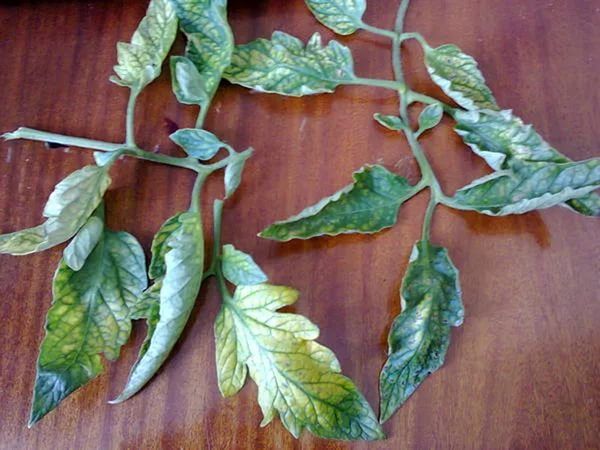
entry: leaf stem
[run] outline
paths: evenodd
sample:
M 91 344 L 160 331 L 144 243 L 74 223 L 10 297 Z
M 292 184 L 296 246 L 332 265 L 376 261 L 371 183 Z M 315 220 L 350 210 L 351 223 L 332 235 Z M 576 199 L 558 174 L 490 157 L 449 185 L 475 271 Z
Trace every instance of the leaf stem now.
M 215 199 L 213 206 L 213 247 L 211 267 L 208 271 L 211 271 L 217 279 L 218 288 L 223 301 L 224 302 L 230 302 L 232 299 L 231 294 L 227 286 L 225 278 L 222 272 L 221 261 L 221 244 L 222 222 L 223 200 L 219 199 Z
M 206 179 L 210 172 L 198 172 L 192 191 L 189 211 L 199 213 L 200 211 L 200 194 L 203 186 Z
M 373 26 L 370 25 L 363 22 L 361 22 L 359 26 L 362 29 L 368 32 L 378 35 L 386 37 L 392 39 L 396 38 L 396 33 L 393 31 L 388 30 Z
M 131 88 L 126 113 L 126 145 L 129 147 L 136 147 L 135 138 L 135 110 L 137 98 L 141 90 L 135 88 Z

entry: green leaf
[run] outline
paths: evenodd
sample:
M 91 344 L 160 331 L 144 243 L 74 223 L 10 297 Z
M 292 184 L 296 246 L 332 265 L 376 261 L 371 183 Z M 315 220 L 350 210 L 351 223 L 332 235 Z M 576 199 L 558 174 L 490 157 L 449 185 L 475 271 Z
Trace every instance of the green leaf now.
M 258 399 L 264 418 L 261 425 L 265 426 L 278 414 L 286 428 L 297 438 L 305 427 L 316 436 L 326 438 L 356 440 L 368 440 L 381 439 L 384 435 L 369 405 L 351 380 L 340 374 L 341 369 L 335 355 L 327 348 L 314 341 L 319 335 L 318 327 L 304 317 L 294 314 L 275 312 L 280 308 L 293 304 L 298 298 L 298 292 L 288 287 L 261 284 L 253 286 L 238 286 L 233 297 L 225 300 L 215 324 L 217 370 L 220 391 L 226 396 L 234 394 L 243 386 L 247 371 L 258 386 Z
M 249 148 L 244 152 L 232 155 L 233 159 L 226 167 L 224 176 L 225 192 L 225 197 L 230 198 L 240 185 L 243 171 L 247 160 L 253 153 L 253 149 Z
M 485 80 L 478 68 L 477 62 L 470 56 L 462 52 L 457 46 L 449 44 L 436 48 L 425 46 L 425 60 L 428 71 L 432 79 L 444 92 L 461 106 L 467 110 L 484 109 L 495 110 L 499 109 L 490 89 L 486 85 Z
M 305 0 L 307 5 L 316 18 L 324 25 L 341 35 L 349 35 L 361 28 L 362 22 L 362 17 L 366 9 L 366 0 Z
M 160 277 L 160 303 L 157 322 L 153 312 L 149 330 L 149 343 L 144 344 L 138 360 L 131 371 L 126 387 L 116 400 L 110 403 L 120 403 L 134 395 L 152 378 L 167 358 L 182 332 L 190 315 L 199 292 L 203 273 L 204 246 L 201 221 L 199 214 L 192 212 L 185 212 L 176 216 L 178 224 L 166 238 L 161 246 L 152 246 L 159 251 L 153 255 L 154 259 L 159 254 L 164 254 L 164 277 Z M 172 225 L 173 218 L 166 222 Z M 166 224 L 161 230 L 164 234 Z
M 68 240 L 85 224 L 92 213 L 99 205 L 106 190 L 110 183 L 107 168 L 95 166 L 87 166 L 74 172 L 68 176 L 57 185 L 47 201 L 43 214 L 47 219 L 45 223 L 35 227 L 7 234 L 0 235 L 0 253 L 6 253 L 14 255 L 24 255 L 45 250 Z
M 171 0 L 174 6 L 180 21 L 180 26 L 188 38 L 188 43 L 186 49 L 185 58 L 178 57 L 171 61 L 174 90 L 179 101 L 188 104 L 198 104 L 205 107 L 219 84 L 224 70 L 230 63 L 233 50 L 233 36 L 227 21 L 226 0 Z M 192 69 L 189 62 L 193 63 L 196 70 Z
M 408 269 L 402 284 L 401 292 L 402 300 L 402 313 L 394 320 L 388 339 L 389 343 L 388 358 L 380 374 L 380 394 L 381 398 L 380 419 L 383 423 L 403 404 L 429 374 L 433 373 L 443 365 L 450 338 L 450 328 L 461 326 L 464 315 L 458 271 L 450 260 L 446 249 L 433 246 L 427 241 L 418 241 L 413 249 Z
M 223 75 L 231 82 L 260 91 L 292 96 L 300 96 L 321 93 L 332 93 L 337 86 L 355 79 L 352 56 L 349 49 L 335 41 L 330 41 L 327 46 L 322 46 L 320 34 L 316 33 L 312 36 L 306 46 L 298 39 L 288 34 L 277 31 L 272 34 L 271 40 L 259 39 L 247 44 L 236 46 L 231 63 Z
M 227 280 L 236 285 L 252 285 L 266 282 L 268 278 L 260 268 L 254 261 L 250 255 L 236 249 L 233 245 L 228 244 L 223 246 L 221 259 L 223 274 Z
M 535 131 L 531 125 L 526 125 L 508 109 L 500 112 L 490 111 L 473 111 L 469 112 L 457 111 L 454 117 L 457 122 L 455 129 L 456 133 L 460 135 L 465 143 L 478 155 L 485 159 L 490 166 L 497 171 L 507 169 L 510 161 L 515 160 L 530 162 L 541 162 L 566 163 L 573 161 L 551 146 Z M 583 197 L 569 201 L 565 204 L 579 213 L 590 216 L 600 216 L 600 197 L 596 194 L 592 193 Z
M 419 135 L 426 131 L 435 127 L 440 123 L 443 117 L 443 107 L 439 104 L 433 104 L 427 106 L 421 113 L 419 117 Z
M 461 209 L 473 210 L 489 215 L 497 215 L 520 214 L 537 209 L 548 208 L 585 195 L 600 187 L 600 157 L 586 161 L 567 163 L 523 162 L 516 159 L 508 162 L 508 169 L 496 172 L 488 176 L 479 179 L 458 191 L 451 201 L 452 206 Z
M 63 253 L 63 259 L 68 267 L 75 271 L 81 270 L 86 260 L 98 243 L 102 236 L 104 227 L 103 221 L 98 217 L 92 215 L 77 233 L 74 238 L 65 249 Z
M 117 359 L 121 347 L 128 339 L 131 329 L 130 311 L 135 308 L 138 298 L 147 285 L 144 254 L 137 240 L 128 233 L 105 230 L 100 240 L 79 271 L 72 271 L 62 259 L 54 278 L 53 287 L 53 302 L 47 316 L 46 333 L 39 355 L 30 422 L 31 426 L 56 407 L 68 395 L 101 373 L 103 368 L 99 353 L 111 360 Z
M 325 198 L 316 204 L 307 208 L 300 213 L 284 221 L 274 223 L 260 233 L 261 237 L 282 241 L 287 241 L 293 239 L 306 239 L 317 236 L 328 235 L 332 236 L 344 233 L 373 233 L 392 226 L 396 223 L 398 212 L 401 204 L 417 193 L 419 189 L 410 185 L 406 179 L 389 171 L 380 165 L 366 166 L 353 174 L 354 182 L 333 195 Z
M 226 147 L 226 144 L 224 143 L 213 134 L 205 130 L 191 128 L 189 129 L 180 129 L 170 135 L 170 139 L 185 150 L 188 155 L 203 160 L 209 160 L 215 156 L 220 149 Z
M 395 131 L 401 131 L 407 128 L 406 126 L 400 117 L 389 115 L 384 115 L 379 113 L 375 113 L 373 117 L 379 124 L 390 130 Z
M 154 237 L 151 248 L 152 257 L 148 272 L 151 279 L 158 279 L 164 276 L 166 272 L 165 256 L 169 248 L 167 245 L 167 241 L 176 230 L 181 227 L 180 216 L 184 213 L 179 213 L 166 220 Z
M 132 36 L 131 43 L 118 42 L 117 46 L 118 64 L 113 68 L 118 77 L 111 77 L 111 81 L 138 91 L 158 77 L 161 71 L 161 66 L 173 43 L 177 30 L 177 18 L 170 0 L 151 0 L 145 16 Z

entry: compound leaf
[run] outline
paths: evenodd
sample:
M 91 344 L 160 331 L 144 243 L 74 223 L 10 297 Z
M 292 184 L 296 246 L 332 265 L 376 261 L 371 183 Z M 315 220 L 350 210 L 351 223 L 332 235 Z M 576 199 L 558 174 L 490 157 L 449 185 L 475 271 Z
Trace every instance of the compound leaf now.
M 136 239 L 128 233 L 105 230 L 101 238 L 79 271 L 73 271 L 62 259 L 53 281 L 53 302 L 47 316 L 46 333 L 39 355 L 30 422 L 31 426 L 57 406 L 68 395 L 101 373 L 103 368 L 100 353 L 112 360 L 117 358 L 121 347 L 128 339 L 131 329 L 131 310 L 135 309 L 140 295 L 147 285 L 144 253 Z
M 387 360 L 380 374 L 380 394 L 381 398 L 380 421 L 384 422 L 403 404 L 429 374 L 433 373 L 443 365 L 450 338 L 450 328 L 460 326 L 463 321 L 464 315 L 458 271 L 450 260 L 446 249 L 433 246 L 427 241 L 420 241 L 414 246 L 408 269 L 401 287 L 402 312 L 394 321 L 388 337 L 389 347 Z
M 149 341 L 144 344 L 138 360 L 131 371 L 125 390 L 112 403 L 122 402 L 134 395 L 148 382 L 165 361 L 181 334 L 191 313 L 200 289 L 203 271 L 204 247 L 200 216 L 194 212 L 185 212 L 178 215 L 176 225 L 173 218 L 166 222 L 173 228 L 161 245 L 152 248 L 158 249 L 158 255 L 164 255 L 164 277 L 159 278 L 160 288 L 160 302 L 157 321 L 155 311 L 151 310 L 151 317 L 149 329 Z M 165 234 L 165 225 L 161 231 Z M 156 295 L 155 291 L 148 293 Z M 155 252 L 154 257 L 158 257 Z
M 452 199 L 452 206 L 462 209 L 474 210 L 489 215 L 497 215 L 520 214 L 537 209 L 548 208 L 585 195 L 600 187 L 600 157 L 586 161 L 565 163 L 525 162 L 515 159 L 508 162 L 508 169 L 496 172 L 488 176 L 476 180 L 471 184 L 459 190 Z
M 221 259 L 223 274 L 227 280 L 236 285 L 252 285 L 266 282 L 268 278 L 257 264 L 256 264 L 251 256 L 237 249 L 233 245 L 227 244 L 223 246 Z
M 277 413 L 286 428 L 297 438 L 305 427 L 316 436 L 326 438 L 357 440 L 383 439 L 383 433 L 369 405 L 352 381 L 341 374 L 339 363 L 332 351 L 314 341 L 319 335 L 318 327 L 304 317 L 295 314 L 279 313 L 277 309 L 293 304 L 298 298 L 298 292 L 288 287 L 261 284 L 252 286 L 238 286 L 233 297 L 225 300 L 215 325 L 217 369 L 219 386 L 224 395 L 233 395 L 243 386 L 247 371 L 258 386 L 258 399 L 264 418 L 261 425 L 266 426 Z
M 158 77 L 161 71 L 161 66 L 174 41 L 177 29 L 177 18 L 170 0 L 151 0 L 145 16 L 134 33 L 130 43 L 119 42 L 117 46 L 118 64 L 113 68 L 118 77 L 111 77 L 111 81 L 138 91 Z
M 316 18 L 324 25 L 340 35 L 349 35 L 361 28 L 362 22 L 362 17 L 366 9 L 366 0 L 305 0 L 308 7 Z
M 400 205 L 418 192 L 415 186 L 411 186 L 405 178 L 390 172 L 382 166 L 375 165 L 364 167 L 353 174 L 354 182 L 331 196 L 323 199 L 316 204 L 305 209 L 299 214 L 284 221 L 274 223 L 260 233 L 261 237 L 282 241 L 287 241 L 293 239 L 306 239 L 317 236 L 328 235 L 332 236 L 344 233 L 374 233 L 395 224 Z
M 530 162 L 568 163 L 573 161 L 550 145 L 535 131 L 531 125 L 525 125 L 522 120 L 514 115 L 510 110 L 498 111 L 457 111 L 454 116 L 457 123 L 455 130 L 469 147 L 478 155 L 485 159 L 488 164 L 495 170 L 502 170 L 507 168 L 510 161 L 515 160 Z M 600 196 L 591 193 L 577 199 L 568 200 L 565 205 L 582 214 L 590 216 L 600 216 Z
M 175 9 L 180 21 L 180 26 L 186 35 L 188 40 L 185 57 L 174 57 L 171 63 L 174 90 L 180 102 L 190 104 L 198 104 L 205 108 L 219 84 L 224 70 L 230 63 L 234 45 L 232 32 L 227 21 L 226 0 L 172 0 Z
M 335 41 L 330 41 L 327 46 L 322 46 L 320 34 L 316 33 L 312 36 L 306 46 L 298 39 L 288 34 L 277 31 L 272 34 L 271 40 L 259 39 L 244 45 L 240 45 L 235 48 L 231 64 L 224 73 L 225 78 L 231 82 L 260 91 L 292 96 L 300 96 L 321 93 L 332 93 L 337 86 L 355 79 L 353 71 L 353 60 L 349 49 Z
M 464 53 L 455 45 L 448 44 L 435 48 L 425 46 L 425 62 L 429 73 L 432 79 L 444 92 L 461 106 L 468 110 L 481 109 L 488 109 L 495 110 L 499 109 L 490 89 L 488 88 L 475 60 L 470 56 Z
M 192 128 L 188 129 L 181 129 L 170 135 L 170 139 L 185 150 L 188 155 L 203 160 L 209 160 L 216 155 L 218 151 L 226 146 L 223 142 L 212 133 L 205 130 Z
M 48 219 L 43 224 L 35 227 L 7 234 L 0 235 L 0 253 L 6 253 L 14 255 L 24 255 L 45 250 L 68 240 L 85 224 L 92 213 L 100 204 L 103 196 L 111 181 L 108 175 L 108 168 L 95 166 L 87 166 L 74 172 L 58 183 L 47 201 L 43 214 Z

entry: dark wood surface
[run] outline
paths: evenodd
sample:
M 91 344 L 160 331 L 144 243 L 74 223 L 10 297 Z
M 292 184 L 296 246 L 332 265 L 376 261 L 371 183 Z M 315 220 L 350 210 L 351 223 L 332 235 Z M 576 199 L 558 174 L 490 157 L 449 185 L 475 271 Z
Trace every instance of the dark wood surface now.
M 117 363 L 106 363 L 106 373 L 76 393 L 32 430 L 26 428 L 37 353 L 51 296 L 51 278 L 62 249 L 20 258 L 0 255 L 1 316 L 0 347 L 0 447 L 8 449 L 150 448 L 221 449 L 239 448 L 506 449 L 588 449 L 600 447 L 600 338 L 599 223 L 558 208 L 517 217 L 493 218 L 439 208 L 433 227 L 434 242 L 447 247 L 460 270 L 466 309 L 465 325 L 454 331 L 445 367 L 432 376 L 385 426 L 389 440 L 372 444 L 327 442 L 305 434 L 296 442 L 277 421 L 262 430 L 255 386 L 250 381 L 237 397 L 222 400 L 216 385 L 212 323 L 220 303 L 213 282 L 205 285 L 184 336 L 158 377 L 133 399 L 117 407 L 106 404 L 123 386 L 145 332 L 140 323 Z M 376 112 L 395 113 L 395 93 L 362 87 L 342 88 L 335 95 L 293 99 L 252 93 L 226 84 L 218 94 L 206 126 L 239 149 L 252 145 L 257 150 L 247 169 L 241 189 L 225 208 L 224 239 L 253 254 L 275 282 L 296 287 L 303 293 L 294 310 L 311 318 L 322 328 L 321 341 L 336 352 L 344 369 L 376 408 L 378 375 L 386 353 L 386 335 L 392 319 L 400 310 L 398 290 L 412 244 L 418 238 L 426 193 L 403 207 L 397 227 L 374 236 L 346 236 L 280 244 L 254 237 L 266 224 L 289 215 L 348 184 L 352 171 L 366 163 L 380 163 L 416 181 L 418 172 L 403 137 L 379 129 L 370 117 Z M 455 43 L 477 58 L 502 107 L 511 107 L 572 159 L 599 156 L 600 14 L 597 1 L 483 0 L 414 0 L 406 28 L 422 32 L 432 44 Z M 114 141 L 122 140 L 126 91 L 108 82 L 118 40 L 127 40 L 145 10 L 145 1 L 61 1 L 2 2 L 0 6 L 0 131 L 9 131 L 21 125 Z M 44 202 L 57 181 L 92 159 L 88 151 L 73 149 L 46 150 L 41 143 L 13 142 L 0 143 L 0 231 L 7 232 L 39 223 Z M 130 159 L 117 163 L 107 201 L 109 225 L 135 233 L 147 250 L 153 234 L 165 218 L 187 206 L 193 175 L 179 170 Z M 239 43 L 282 29 L 305 38 L 318 29 L 327 39 L 332 35 L 313 20 L 301 1 L 238 1 L 231 1 L 231 18 Z M 192 126 L 197 110 L 176 104 L 167 77 L 163 76 L 144 92 L 139 102 L 137 136 L 142 146 L 173 154 L 178 152 L 167 139 L 171 126 Z M 447 193 L 486 172 L 485 164 L 460 143 L 446 118 L 445 126 L 422 139 Z M 352 47 L 361 76 L 390 78 L 391 70 L 386 40 L 361 33 L 341 40 Z M 407 77 L 415 88 L 439 96 L 420 65 L 421 51 L 411 44 L 407 45 Z M 365 20 L 381 27 L 391 27 L 397 2 L 371 0 Z M 221 193 L 221 180 L 217 176 L 209 182 L 203 203 L 208 211 L 213 197 Z

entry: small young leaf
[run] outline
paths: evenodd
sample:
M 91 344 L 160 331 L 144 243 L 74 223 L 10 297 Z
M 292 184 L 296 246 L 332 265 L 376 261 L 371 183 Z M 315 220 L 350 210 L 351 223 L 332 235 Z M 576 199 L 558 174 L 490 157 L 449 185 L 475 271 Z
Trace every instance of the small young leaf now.
M 380 394 L 381 398 L 380 421 L 384 422 L 403 404 L 429 374 L 433 373 L 443 365 L 450 338 L 450 328 L 460 326 L 463 321 L 464 315 L 458 271 L 449 258 L 446 249 L 433 246 L 427 241 L 420 241 L 414 246 L 407 272 L 402 283 L 401 293 L 403 309 L 400 315 L 394 320 L 388 339 L 389 345 L 388 358 L 380 374 Z
M 118 65 L 113 68 L 118 77 L 111 77 L 111 81 L 122 86 L 126 86 L 138 91 L 158 77 L 161 71 L 161 66 L 174 40 L 177 29 L 177 18 L 170 0 L 151 0 L 146 15 L 142 20 L 133 35 L 130 43 L 119 42 L 117 46 L 118 58 Z
M 324 25 L 341 35 L 348 35 L 353 33 L 361 27 L 362 23 L 362 17 L 366 9 L 366 0 L 305 0 L 307 5 L 317 19 Z
M 149 343 L 145 344 L 131 372 L 125 389 L 112 403 L 120 403 L 135 395 L 152 377 L 165 361 L 181 334 L 191 313 L 200 289 L 202 278 L 204 254 L 204 244 L 200 217 L 197 213 L 187 212 L 178 215 L 178 225 L 163 241 L 163 245 L 152 248 L 157 248 L 160 255 L 164 254 L 164 277 L 160 277 L 160 304 L 158 314 L 158 323 L 150 322 L 149 333 Z M 171 218 L 167 223 L 174 225 Z
M 231 82 L 260 91 L 292 96 L 300 96 L 321 93 L 331 93 L 338 86 L 355 78 L 353 71 L 353 60 L 349 49 L 335 41 L 330 41 L 326 47 L 322 46 L 320 34 L 316 33 L 312 36 L 306 46 L 298 39 L 288 34 L 277 31 L 272 34 L 271 40 L 259 39 L 247 44 L 236 46 L 231 64 L 224 73 L 224 77 Z
M 374 233 L 386 228 L 393 226 L 396 222 L 399 209 L 403 203 L 418 192 L 416 188 L 410 185 L 405 178 L 390 172 L 382 166 L 375 165 L 364 167 L 353 174 L 354 182 L 331 196 L 323 199 L 316 204 L 305 209 L 299 214 L 284 221 L 277 222 L 267 228 L 260 233 L 261 237 L 282 241 L 287 241 L 293 239 L 306 239 L 317 236 L 328 235 L 332 236 L 344 233 Z
M 170 139 L 185 150 L 188 155 L 203 160 L 210 160 L 222 148 L 226 145 L 213 134 L 205 130 L 192 128 L 190 129 L 181 129 L 170 135 Z
M 243 386 L 247 370 L 258 387 L 258 401 L 264 416 L 261 426 L 267 425 L 278 413 L 285 427 L 297 438 L 305 427 L 318 437 L 351 440 L 367 440 L 382 439 L 384 435 L 369 405 L 351 380 L 340 374 L 341 369 L 335 355 L 327 348 L 315 342 L 319 332 L 318 327 L 302 316 L 288 313 L 278 313 L 277 309 L 293 304 L 297 299 L 299 293 L 288 287 L 261 284 L 253 286 L 238 286 L 233 297 L 225 301 L 215 323 L 217 373 L 220 391 L 226 396 L 233 395 Z
M 400 117 L 389 115 L 384 115 L 379 113 L 375 113 L 373 117 L 379 124 L 390 130 L 395 131 L 401 131 L 407 128 L 406 126 Z
M 111 152 L 97 151 L 93 153 L 94 160 L 97 165 L 101 167 L 106 166 L 113 158 L 115 153 Z
M 185 56 L 186 60 L 182 66 L 183 59 L 177 57 L 171 65 L 176 95 L 181 102 L 189 104 L 199 104 L 204 108 L 221 80 L 222 74 L 225 69 L 230 63 L 233 50 L 233 36 L 227 21 L 226 0 L 171 0 L 179 18 L 181 27 L 188 39 Z M 192 62 L 196 69 L 194 72 L 189 65 L 188 61 Z
M 224 179 L 225 187 L 225 197 L 230 198 L 240 185 L 242 175 L 247 159 L 252 155 L 253 149 L 250 148 L 243 152 L 236 154 L 232 162 L 229 163 L 225 169 Z
M 173 56 L 170 60 L 170 65 L 172 77 L 172 89 L 175 94 L 178 101 L 183 104 L 204 105 L 209 101 L 210 94 L 202 76 L 193 62 L 185 56 Z
M 80 229 L 73 239 L 65 249 L 63 253 L 63 258 L 67 266 L 74 271 L 80 270 L 102 236 L 104 225 L 103 221 L 98 217 L 92 215 L 88 220 Z
M 459 190 L 452 200 L 452 206 L 461 209 L 474 210 L 484 214 L 496 216 L 514 214 L 520 214 L 537 209 L 548 208 L 585 195 L 600 187 L 600 157 L 586 161 L 567 163 L 524 162 L 514 159 L 508 163 L 508 169 L 496 172 L 488 176 L 476 180 L 471 184 Z
M 486 85 L 485 80 L 478 68 L 477 62 L 470 56 L 462 52 L 457 46 L 449 44 L 436 48 L 425 47 L 425 60 L 428 71 L 432 79 L 444 92 L 461 106 L 468 110 L 483 109 L 495 110 L 499 109 L 490 89 Z
M 475 153 L 485 159 L 488 164 L 497 171 L 507 169 L 510 161 L 515 160 L 530 162 L 568 163 L 573 161 L 549 145 L 530 125 L 526 125 L 509 110 L 499 112 L 491 111 L 473 111 L 469 112 L 457 111 L 454 116 L 457 123 L 455 130 Z M 565 205 L 580 213 L 589 216 L 600 216 L 600 196 L 592 193 L 577 199 L 569 200 Z
M 102 237 L 79 271 L 74 271 L 62 260 L 53 281 L 53 302 L 47 317 L 46 334 L 40 350 L 30 422 L 31 426 L 56 407 L 68 395 L 101 373 L 103 369 L 99 353 L 103 353 L 109 360 L 117 359 L 121 347 L 128 339 L 131 329 L 130 311 L 135 308 L 138 298 L 147 285 L 144 253 L 136 239 L 128 233 L 105 230 Z
M 254 261 L 250 255 L 238 250 L 232 245 L 227 244 L 223 246 L 221 259 L 223 274 L 227 280 L 236 285 L 253 285 L 266 282 L 268 278 L 260 268 Z
M 419 135 L 426 131 L 435 127 L 439 124 L 443 117 L 443 107 L 439 104 L 433 104 L 427 106 L 421 113 L 419 117 Z
M 43 215 L 48 219 L 43 224 L 35 227 L 7 234 L 0 235 L 0 253 L 6 253 L 14 255 L 24 255 L 45 250 L 68 240 L 77 233 L 100 203 L 104 194 L 110 183 L 110 179 L 106 168 L 95 166 L 87 166 L 72 173 L 59 183 L 47 201 Z

